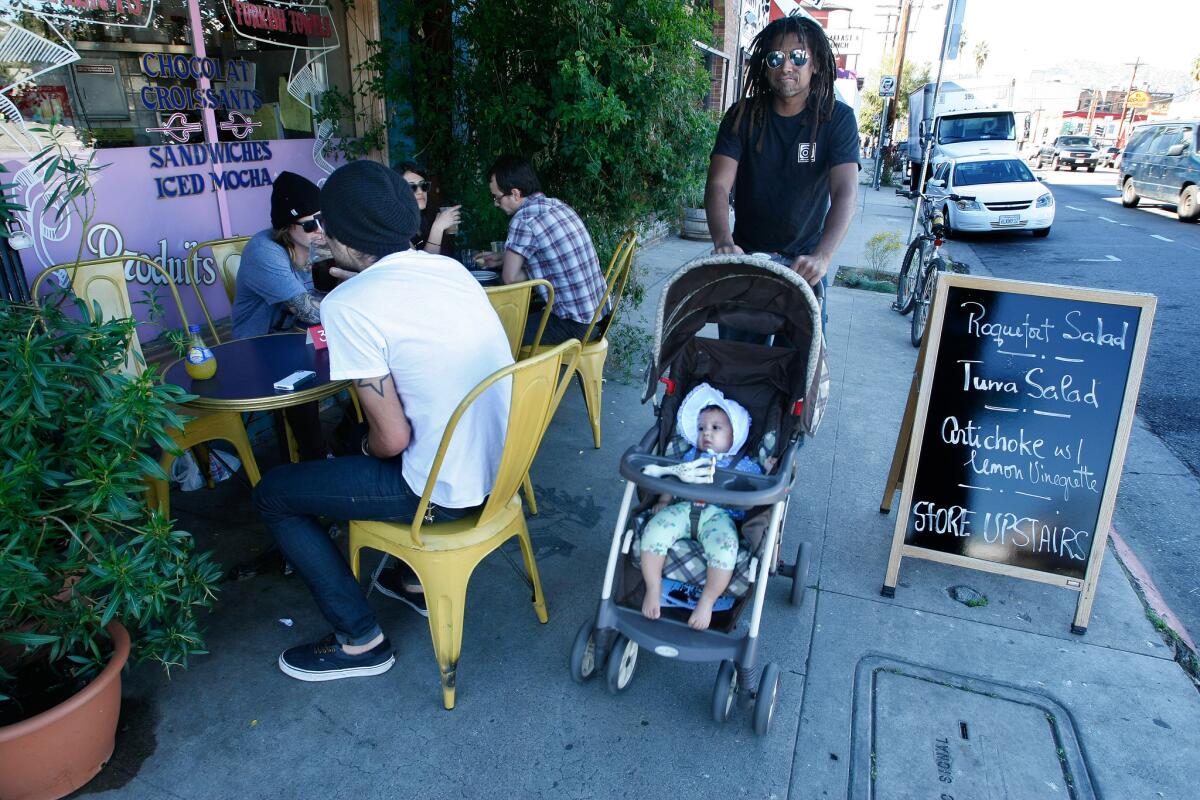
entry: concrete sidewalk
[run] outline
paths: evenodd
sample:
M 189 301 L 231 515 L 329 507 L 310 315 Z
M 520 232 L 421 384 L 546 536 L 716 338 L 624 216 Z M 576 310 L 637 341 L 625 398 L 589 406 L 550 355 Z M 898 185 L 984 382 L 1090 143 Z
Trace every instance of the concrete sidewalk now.
M 383 677 L 307 685 L 282 676 L 274 662 L 281 649 L 328 632 L 301 581 L 272 574 L 225 585 L 207 627 L 210 652 L 170 679 L 146 666 L 126 681 L 122 726 L 112 764 L 78 796 L 125 798 L 613 798 L 666 796 L 772 798 L 1062 797 L 1191 798 L 1200 782 L 1200 697 L 1150 622 L 1118 561 L 1107 554 L 1087 636 L 1068 633 L 1076 596 L 1067 590 L 906 559 L 894 601 L 879 597 L 895 517 L 879 515 L 878 506 L 916 354 L 908 340 L 908 320 L 889 310 L 889 295 L 836 288 L 830 294 L 829 356 L 833 377 L 831 406 L 818 434 L 803 450 L 803 466 L 783 538 L 789 561 L 801 540 L 816 546 L 806 602 L 799 608 L 787 604 L 790 580 L 772 580 L 762 630 L 762 657 L 783 667 L 781 701 L 769 736 L 755 738 L 746 708 L 719 726 L 709 712 L 716 665 L 678 663 L 643 652 L 631 686 L 613 697 L 597 681 L 573 684 L 566 661 L 576 629 L 595 609 L 623 485 L 616 469 L 621 453 L 652 424 L 639 387 L 609 381 L 604 388 L 603 448 L 594 451 L 580 393 L 571 390 L 554 420 L 532 472 L 542 514 L 529 521 L 550 609 L 549 625 L 536 623 L 515 546 L 491 557 L 473 575 L 455 712 L 444 712 L 426 621 L 399 603 L 371 597 L 397 650 L 397 666 Z M 180 524 L 229 564 L 268 543 L 244 487 L 230 480 L 215 490 L 173 495 Z M 863 187 L 862 208 L 835 263 L 857 264 L 863 243 L 878 226 L 908 227 L 900 197 Z M 639 254 L 649 297 L 628 319 L 652 319 L 661 287 L 672 270 L 710 245 L 669 239 Z M 984 606 L 967 607 L 949 592 L 967 585 L 988 598 Z

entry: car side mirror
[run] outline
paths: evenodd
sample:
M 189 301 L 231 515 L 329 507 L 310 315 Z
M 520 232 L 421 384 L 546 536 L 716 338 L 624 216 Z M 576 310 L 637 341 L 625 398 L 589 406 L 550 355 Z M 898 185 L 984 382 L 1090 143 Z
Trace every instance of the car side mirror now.
M 1171 146 L 1166 153 L 1167 156 L 1181 156 L 1187 149 L 1187 143 L 1178 143 Z
M 929 186 L 939 188 L 945 188 L 945 181 L 941 179 L 933 179 L 929 181 Z

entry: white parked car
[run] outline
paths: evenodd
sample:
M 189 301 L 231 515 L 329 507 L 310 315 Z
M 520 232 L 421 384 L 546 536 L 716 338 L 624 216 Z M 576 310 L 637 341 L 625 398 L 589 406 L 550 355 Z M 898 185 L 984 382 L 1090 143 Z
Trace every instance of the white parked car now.
M 934 166 L 927 191 L 928 195 L 936 200 L 950 194 L 973 197 L 975 200 L 943 201 L 945 223 L 951 232 L 982 232 L 1031 230 L 1034 236 L 1043 237 L 1048 235 L 1054 219 L 1055 205 L 1053 196 L 1047 187 L 1037 179 L 1021 158 L 1016 156 L 978 155 L 938 161 Z

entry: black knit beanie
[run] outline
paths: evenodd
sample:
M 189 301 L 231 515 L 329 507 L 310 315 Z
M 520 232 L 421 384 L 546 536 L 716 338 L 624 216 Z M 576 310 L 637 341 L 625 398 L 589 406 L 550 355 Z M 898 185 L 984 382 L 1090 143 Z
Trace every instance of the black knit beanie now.
M 321 190 L 317 185 L 305 177 L 285 170 L 274 180 L 271 198 L 271 224 L 274 229 L 282 229 L 292 224 L 299 218 L 317 213 L 321 208 Z
M 420 218 L 418 206 L 413 192 L 398 172 L 373 161 L 363 160 L 349 163 L 335 170 L 326 181 L 321 191 L 322 217 L 327 235 L 345 245 L 363 253 L 380 257 L 408 249 L 419 228 Z

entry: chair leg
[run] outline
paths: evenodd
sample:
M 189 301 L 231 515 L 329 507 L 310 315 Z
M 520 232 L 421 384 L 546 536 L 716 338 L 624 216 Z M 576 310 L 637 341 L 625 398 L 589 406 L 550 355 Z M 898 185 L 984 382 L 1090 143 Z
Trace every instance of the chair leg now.
M 203 444 L 197 444 L 190 448 L 199 469 L 205 481 L 206 487 L 211 490 L 215 488 L 215 481 L 212 476 L 211 465 L 211 458 L 209 448 Z
M 538 511 L 534 491 L 529 474 L 527 473 L 524 478 L 522 484 L 522 489 L 527 506 L 531 515 L 537 515 Z
M 599 449 L 601 445 L 601 428 L 600 423 L 603 376 L 603 363 L 601 362 L 598 369 L 593 368 L 591 364 L 580 360 L 577 374 L 584 394 L 587 411 L 592 429 L 595 449 Z
M 226 438 L 234 447 L 252 487 L 257 485 L 261 477 L 250 442 L 240 415 L 230 411 L 231 421 L 228 427 Z
M 537 617 L 540 623 L 544 624 L 548 622 L 548 612 L 543 592 L 531 542 L 527 526 L 522 518 L 520 530 L 517 535 L 521 548 L 527 573 L 533 586 L 533 595 L 532 600 Z
M 451 710 L 455 707 L 456 695 L 457 669 L 461 653 L 467 585 L 471 570 L 463 570 L 460 561 L 450 561 L 445 569 L 437 569 L 437 580 L 427 580 L 420 569 L 413 565 L 418 577 L 426 591 L 426 598 L 429 614 L 429 622 L 435 654 L 440 670 L 444 709 Z

